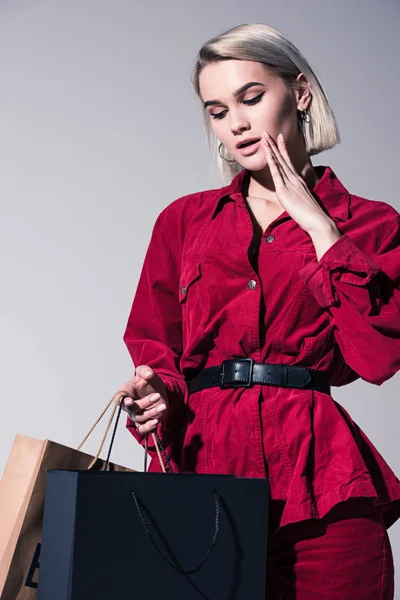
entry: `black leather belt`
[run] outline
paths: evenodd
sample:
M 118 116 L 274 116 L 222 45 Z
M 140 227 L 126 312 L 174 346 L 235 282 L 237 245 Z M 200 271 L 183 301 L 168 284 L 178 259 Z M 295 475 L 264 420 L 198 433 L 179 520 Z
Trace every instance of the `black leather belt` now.
M 310 389 L 330 394 L 330 383 L 327 373 L 308 368 L 281 364 L 272 364 L 256 363 L 252 358 L 227 359 L 221 365 L 204 369 L 191 380 L 187 382 L 189 394 L 193 393 L 206 388 L 218 386 L 222 389 L 231 388 L 251 387 L 255 384 L 278 386 L 287 388 Z

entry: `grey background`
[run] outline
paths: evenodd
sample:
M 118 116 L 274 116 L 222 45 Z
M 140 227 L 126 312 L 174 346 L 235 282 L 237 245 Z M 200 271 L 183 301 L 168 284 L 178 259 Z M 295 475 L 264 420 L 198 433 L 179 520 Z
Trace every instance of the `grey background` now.
M 285 32 L 304 53 L 322 81 L 339 122 L 343 143 L 333 150 L 313 158 L 313 164 L 329 164 L 352 193 L 387 202 L 400 211 L 398 192 L 399 128 L 398 106 L 399 2 L 392 0 L 353 2 L 342 0 L 281 0 L 273 3 L 259 0 L 190 2 L 185 0 L 136 2 L 132 0 L 0 0 L 0 152 L 1 370 L 0 473 L 4 467 L 16 432 L 76 446 L 116 389 L 132 375 L 132 365 L 122 337 L 153 223 L 161 210 L 180 195 L 223 185 L 209 176 L 207 145 L 198 105 L 189 79 L 198 48 L 209 38 L 240 23 L 264 22 Z M 395 472 L 400 474 L 398 374 L 380 387 L 360 381 L 334 391 L 334 398 L 342 403 L 373 441 Z M 142 450 L 121 424 L 113 459 L 132 468 L 142 469 Z M 390 530 L 397 566 L 400 560 L 400 523 Z M 89 452 L 95 451 L 102 432 L 98 431 L 86 445 Z

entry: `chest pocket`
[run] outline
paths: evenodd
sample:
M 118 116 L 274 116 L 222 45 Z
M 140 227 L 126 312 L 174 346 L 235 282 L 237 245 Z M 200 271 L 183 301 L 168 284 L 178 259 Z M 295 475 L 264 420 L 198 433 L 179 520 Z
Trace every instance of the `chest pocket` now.
M 182 304 L 189 302 L 196 297 L 197 300 L 201 301 L 198 286 L 193 284 L 201 278 L 200 264 L 196 262 L 190 262 L 185 265 L 182 269 L 179 285 L 179 302 Z
M 201 275 L 200 264 L 197 262 L 191 262 L 185 264 L 182 268 L 179 284 L 179 300 L 182 311 L 182 321 L 183 343 L 185 349 L 187 344 L 192 345 L 199 336 L 202 337 L 204 316 L 204 309 L 201 295 L 199 287 L 199 283 L 201 280 Z

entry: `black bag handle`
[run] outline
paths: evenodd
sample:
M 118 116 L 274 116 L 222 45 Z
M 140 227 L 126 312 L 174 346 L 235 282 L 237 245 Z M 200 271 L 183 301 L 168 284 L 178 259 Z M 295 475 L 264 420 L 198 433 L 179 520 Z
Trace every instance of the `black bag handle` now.
M 215 527 L 213 537 L 210 545 L 206 553 L 196 568 L 186 570 L 182 569 L 170 561 L 170 560 L 163 551 L 159 548 L 150 531 L 148 524 L 141 508 L 139 499 L 135 491 L 131 491 L 132 496 L 135 503 L 141 521 L 146 534 L 149 538 L 156 550 L 169 565 L 170 567 L 184 575 L 189 575 L 199 570 L 204 565 L 211 555 L 215 547 L 218 537 L 220 529 L 220 514 L 221 504 L 220 497 L 217 491 L 214 489 L 215 511 L 215 519 L 214 517 Z
M 123 398 L 122 396 L 119 403 L 119 407 L 113 431 L 110 443 L 106 461 L 103 467 L 103 469 L 105 472 L 108 468 L 111 453 L 117 429 L 120 416 L 122 411 Z M 157 433 L 155 433 L 155 436 L 159 445 L 161 451 L 162 451 L 167 464 L 167 468 L 169 473 L 174 473 L 171 465 L 170 460 L 160 439 Z M 147 456 L 147 438 L 148 434 L 146 434 L 145 464 L 144 472 L 146 472 Z

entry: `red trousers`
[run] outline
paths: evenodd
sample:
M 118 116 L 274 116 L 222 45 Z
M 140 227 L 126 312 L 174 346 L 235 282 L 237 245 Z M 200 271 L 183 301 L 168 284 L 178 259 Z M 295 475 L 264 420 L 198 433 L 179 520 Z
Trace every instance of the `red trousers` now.
M 337 505 L 322 519 L 309 520 L 289 525 L 280 529 L 268 538 L 267 585 L 266 600 L 319 600 L 323 599 L 352 600 L 394 600 L 394 569 L 392 552 L 387 532 L 380 513 L 368 499 L 352 499 Z

